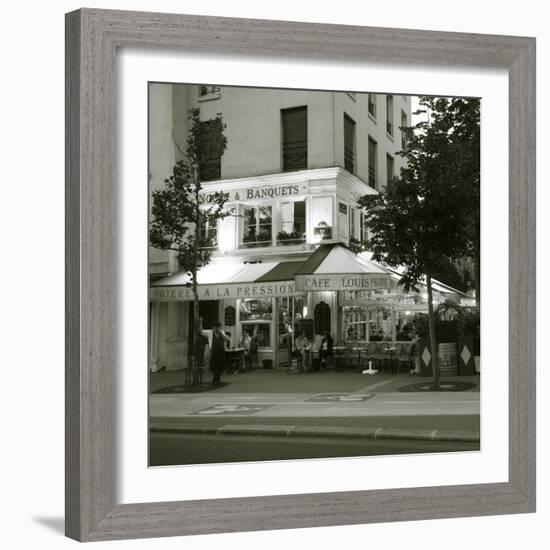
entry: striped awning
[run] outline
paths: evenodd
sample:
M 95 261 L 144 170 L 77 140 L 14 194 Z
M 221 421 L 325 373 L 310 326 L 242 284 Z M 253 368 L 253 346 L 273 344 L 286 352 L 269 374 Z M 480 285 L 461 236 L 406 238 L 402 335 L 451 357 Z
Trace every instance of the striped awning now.
M 390 272 L 382 266 L 374 262 L 362 254 L 356 254 L 340 243 L 322 244 L 297 271 L 295 276 L 296 288 L 303 291 L 356 290 L 390 289 L 392 280 Z
M 199 270 L 197 276 L 199 300 L 212 300 L 238 298 L 266 298 L 280 296 L 291 296 L 296 294 L 294 278 L 296 272 L 303 262 L 299 261 L 275 262 L 259 262 L 251 263 L 220 260 L 214 259 L 211 263 Z M 186 301 L 193 300 L 193 292 L 191 286 L 191 276 L 186 272 L 179 272 L 154 282 L 150 287 L 149 297 L 152 301 Z

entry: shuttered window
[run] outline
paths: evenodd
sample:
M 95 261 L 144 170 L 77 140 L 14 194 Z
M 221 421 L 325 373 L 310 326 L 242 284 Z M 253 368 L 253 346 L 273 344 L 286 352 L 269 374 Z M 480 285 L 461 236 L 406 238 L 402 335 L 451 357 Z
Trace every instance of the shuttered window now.
M 376 189 L 377 187 L 377 145 L 376 141 L 369 136 L 368 141 L 368 184 L 372 187 Z
M 346 114 L 344 114 L 344 168 L 353 174 L 355 170 L 355 121 Z
M 307 106 L 281 110 L 282 118 L 282 143 L 283 171 L 291 171 L 307 168 Z

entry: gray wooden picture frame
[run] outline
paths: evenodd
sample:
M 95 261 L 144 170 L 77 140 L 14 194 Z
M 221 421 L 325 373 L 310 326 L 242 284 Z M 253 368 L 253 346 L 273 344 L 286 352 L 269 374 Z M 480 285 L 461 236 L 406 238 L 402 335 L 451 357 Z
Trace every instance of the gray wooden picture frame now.
M 84 541 L 324 526 L 453 517 L 535 512 L 535 38 L 275 21 L 84 9 L 66 15 L 66 535 Z M 114 494 L 116 333 L 114 282 L 116 194 L 115 139 L 115 56 L 119 47 L 168 48 L 203 52 L 271 56 L 505 68 L 509 75 L 509 481 L 500 483 L 172 502 L 116 504 Z

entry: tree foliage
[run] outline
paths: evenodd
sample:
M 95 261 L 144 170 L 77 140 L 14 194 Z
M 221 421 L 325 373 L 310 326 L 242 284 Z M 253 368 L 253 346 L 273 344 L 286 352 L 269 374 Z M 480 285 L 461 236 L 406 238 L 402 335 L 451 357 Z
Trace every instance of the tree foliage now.
M 224 192 L 215 192 L 208 195 L 208 202 L 204 201 L 202 195 L 202 175 L 209 160 L 222 155 L 227 146 L 227 140 L 224 134 L 225 126 L 220 114 L 210 121 L 200 121 L 200 109 L 191 109 L 188 114 L 189 132 L 182 160 L 176 163 L 170 176 L 164 180 L 164 188 L 152 192 L 152 220 L 150 224 L 150 244 L 156 248 L 175 250 L 180 268 L 188 272 L 191 278 L 200 268 L 209 263 L 212 251 L 212 244 L 203 228 L 215 225 L 216 221 L 230 215 L 224 208 L 228 197 Z
M 358 204 L 365 209 L 365 222 L 371 234 L 367 246 L 373 253 L 373 259 L 395 267 L 404 267 L 400 282 L 406 291 L 417 290 L 420 282 L 427 282 L 431 325 L 433 329 L 433 308 L 431 286 L 431 278 L 448 270 L 449 262 L 468 255 L 475 255 L 479 250 L 479 99 L 422 97 L 420 101 L 421 108 L 416 114 L 428 114 L 426 118 L 413 127 L 403 128 L 405 135 L 405 147 L 401 154 L 407 163 L 400 176 L 388 184 L 384 194 L 363 196 Z M 434 352 L 434 382 L 437 382 L 437 360 Z M 434 332 L 431 336 L 432 350 L 436 350 Z

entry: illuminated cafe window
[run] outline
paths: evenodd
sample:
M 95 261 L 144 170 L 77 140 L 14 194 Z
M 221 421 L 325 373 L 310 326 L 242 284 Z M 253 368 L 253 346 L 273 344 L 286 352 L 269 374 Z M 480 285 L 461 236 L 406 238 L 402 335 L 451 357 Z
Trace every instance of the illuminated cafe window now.
M 258 340 L 258 348 L 267 348 L 271 347 L 271 323 L 242 322 L 241 325 L 241 331 L 243 335 L 246 331 L 252 338 L 255 332 Z
M 271 246 L 272 242 L 272 208 L 270 204 L 267 206 L 244 206 L 242 212 L 242 224 L 243 229 L 241 243 L 242 248 Z
M 294 201 L 282 203 L 280 208 L 281 214 L 281 226 L 280 231 L 277 235 L 277 243 L 282 245 L 289 244 L 298 244 L 304 242 L 306 237 L 306 201 Z
M 368 321 L 367 310 L 363 307 L 347 306 L 343 308 L 344 318 L 344 342 L 366 342 L 367 338 L 367 325 Z
M 359 238 L 362 244 L 363 243 L 367 243 L 368 241 L 369 236 L 368 227 L 366 223 L 366 215 L 365 213 L 361 211 L 360 214 L 360 234 Z
M 313 197 L 311 203 L 311 224 L 313 228 L 313 238 L 314 242 L 318 242 L 322 240 L 327 240 L 332 239 L 333 207 L 333 201 L 332 197 Z
M 254 299 L 242 299 L 239 310 L 240 312 L 240 321 L 271 321 L 273 308 L 271 298 L 256 298 Z
M 265 299 L 242 299 L 239 307 L 241 324 L 241 333 L 247 332 L 251 337 L 256 333 L 259 347 L 270 347 L 271 343 L 271 327 L 273 315 L 272 301 L 269 297 Z
M 217 248 L 218 242 L 218 238 L 217 221 L 210 221 L 206 220 L 200 227 L 200 236 L 201 242 L 200 246 L 203 248 Z
M 290 171 L 303 169 L 307 169 L 308 160 L 307 156 L 308 150 L 307 122 L 307 106 L 302 106 L 293 108 L 281 110 L 282 136 L 282 151 L 283 171 Z
M 357 210 L 354 208 L 350 207 L 349 222 L 349 237 L 355 239 L 356 237 L 356 214 Z

